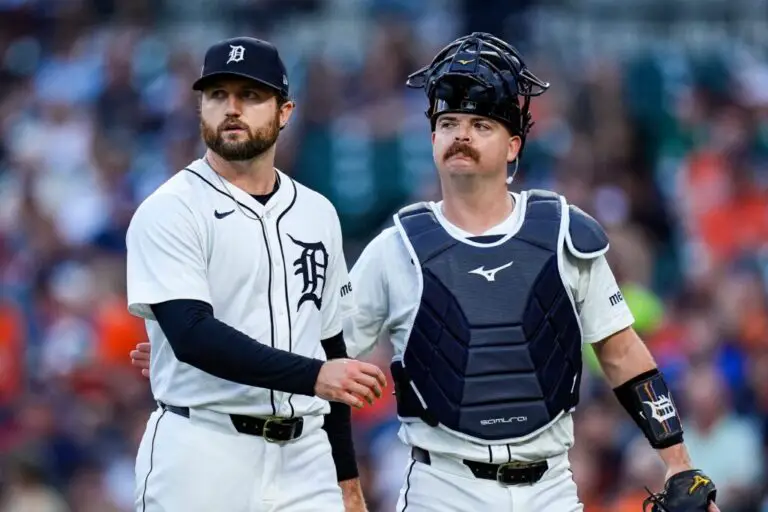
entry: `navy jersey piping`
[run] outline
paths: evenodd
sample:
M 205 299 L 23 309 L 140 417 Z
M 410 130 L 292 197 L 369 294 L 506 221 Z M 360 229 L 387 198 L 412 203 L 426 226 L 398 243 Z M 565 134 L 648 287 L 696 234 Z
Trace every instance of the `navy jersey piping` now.
M 404 506 L 401 512 L 405 512 L 408 507 L 408 493 L 411 487 L 411 474 L 416 461 L 412 459 L 409 467 L 408 472 L 406 479 L 406 489 L 404 495 Z
M 248 206 L 241 203 L 229 194 L 221 190 L 197 172 L 189 168 L 183 169 L 188 171 L 200 178 L 205 183 L 209 185 L 212 189 L 229 198 L 241 207 L 247 210 L 257 218 L 261 227 L 262 234 L 267 252 L 269 272 L 268 285 L 268 307 L 270 319 L 270 337 L 271 347 L 275 349 L 275 326 L 273 313 L 272 296 L 271 292 L 272 288 L 272 259 L 265 227 L 261 216 Z M 270 389 L 270 399 L 273 417 L 276 415 L 276 408 L 275 403 L 274 390 Z
M 286 304 L 286 309 L 288 317 L 289 352 L 292 352 L 292 328 L 291 309 L 289 300 L 287 272 L 284 251 L 282 242 L 282 238 L 280 235 L 280 223 L 283 218 L 292 208 L 296 202 L 298 193 L 294 180 L 290 179 L 294 194 L 289 206 L 278 217 L 276 224 L 276 228 L 280 251 L 283 264 L 285 298 Z M 291 411 L 290 416 L 292 419 L 295 415 L 294 407 L 291 401 L 293 394 L 289 395 L 288 404 Z
M 159 426 L 159 424 L 166 412 L 164 408 L 156 422 L 152 438 L 150 452 L 150 466 L 148 471 L 145 477 L 143 490 L 142 493 L 142 512 L 146 511 L 146 496 L 148 485 L 149 478 L 152 472 L 154 464 L 154 452 L 157 433 Z

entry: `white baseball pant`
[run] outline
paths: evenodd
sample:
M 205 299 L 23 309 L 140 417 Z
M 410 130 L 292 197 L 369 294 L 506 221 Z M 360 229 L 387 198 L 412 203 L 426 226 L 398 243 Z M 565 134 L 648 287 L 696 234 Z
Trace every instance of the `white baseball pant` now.
M 298 439 L 285 443 L 271 443 L 261 437 L 237 433 L 228 416 L 209 411 L 191 410 L 190 419 L 159 408 L 151 414 L 137 454 L 135 512 L 209 512 L 216 511 L 241 512 L 344 512 L 343 501 L 327 436 L 322 427 L 323 417 L 305 417 L 304 431 Z
M 431 465 L 409 459 L 405 472 L 404 484 L 401 489 L 397 507 L 397 512 L 583 512 L 583 506 L 578 500 L 576 484 L 573 480 L 567 453 L 547 460 L 550 467 L 539 481 L 531 485 L 503 485 L 495 481 L 475 477 L 467 466 L 459 459 L 430 452 Z

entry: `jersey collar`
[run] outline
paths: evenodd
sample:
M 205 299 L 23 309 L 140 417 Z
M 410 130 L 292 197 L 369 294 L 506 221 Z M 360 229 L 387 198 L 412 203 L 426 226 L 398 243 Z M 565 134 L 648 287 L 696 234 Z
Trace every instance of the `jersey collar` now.
M 442 201 L 438 202 L 430 202 L 429 206 L 432 210 L 441 226 L 454 238 L 462 241 L 466 241 L 478 236 L 489 236 L 496 235 L 501 236 L 505 239 L 516 234 L 522 225 L 523 219 L 525 214 L 527 198 L 527 192 L 524 191 L 519 194 L 510 191 L 515 200 L 514 208 L 508 217 L 498 224 L 492 227 L 479 235 L 474 235 L 453 224 L 444 217 L 442 209 Z
M 226 180 L 215 172 L 204 159 L 197 159 L 187 167 L 201 176 L 213 187 L 223 194 L 233 197 L 236 201 L 248 207 L 261 216 L 274 209 L 281 210 L 285 209 L 291 201 L 294 192 L 294 188 L 290 183 L 290 178 L 284 173 L 278 169 L 274 169 L 278 174 L 280 185 L 275 193 L 269 200 L 266 205 L 263 205 L 249 194 Z

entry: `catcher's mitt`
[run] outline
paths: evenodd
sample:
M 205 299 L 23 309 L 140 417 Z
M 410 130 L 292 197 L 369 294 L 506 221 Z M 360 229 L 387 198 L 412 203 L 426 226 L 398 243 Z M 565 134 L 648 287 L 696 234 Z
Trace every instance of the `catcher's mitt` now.
M 716 493 L 716 488 L 712 480 L 699 470 L 689 470 L 673 475 L 666 483 L 662 493 L 654 494 L 649 491 L 649 497 L 643 502 L 643 511 L 647 512 L 650 504 L 650 512 L 706 512 L 710 503 L 715 501 Z

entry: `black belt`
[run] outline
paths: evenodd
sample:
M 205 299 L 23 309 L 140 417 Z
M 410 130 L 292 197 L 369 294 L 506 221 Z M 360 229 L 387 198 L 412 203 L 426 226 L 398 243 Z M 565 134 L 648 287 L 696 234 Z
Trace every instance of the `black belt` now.
M 296 439 L 301 436 L 303 429 L 303 418 L 264 418 L 249 416 L 230 414 L 229 416 L 236 431 L 243 434 L 263 437 L 267 442 L 283 442 Z M 187 407 L 180 407 L 159 403 L 160 407 L 168 411 L 186 418 L 190 418 L 190 409 Z
M 512 485 L 517 485 L 532 484 L 538 482 L 543 476 L 548 469 L 548 465 L 547 461 L 540 461 L 531 463 L 515 461 L 507 463 L 497 464 L 479 462 L 466 459 L 462 461 L 472 472 L 475 477 L 490 480 L 495 480 L 503 484 Z M 431 466 L 431 458 L 428 451 L 418 447 L 412 447 L 412 459 Z

